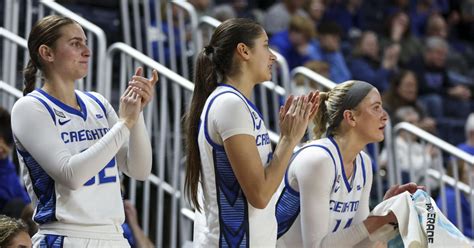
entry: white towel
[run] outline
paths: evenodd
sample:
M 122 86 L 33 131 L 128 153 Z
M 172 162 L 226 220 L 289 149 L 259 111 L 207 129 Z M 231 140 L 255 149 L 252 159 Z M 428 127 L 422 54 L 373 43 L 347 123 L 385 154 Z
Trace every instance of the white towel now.
M 412 195 L 407 192 L 400 194 L 382 202 L 376 206 L 370 215 L 380 216 L 387 215 L 391 210 L 395 215 L 398 222 L 398 230 L 390 225 L 386 225 L 381 228 L 369 236 L 371 240 L 388 242 L 388 247 L 407 247 L 411 248 L 424 247 L 471 247 L 468 240 L 442 213 L 436 205 L 435 201 L 424 191 L 419 190 Z M 400 243 L 400 236 L 402 241 Z

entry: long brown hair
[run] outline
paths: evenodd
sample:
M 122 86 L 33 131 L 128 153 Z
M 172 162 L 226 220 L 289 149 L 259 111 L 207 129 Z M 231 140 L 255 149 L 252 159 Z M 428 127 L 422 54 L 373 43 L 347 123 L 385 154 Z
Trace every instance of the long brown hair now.
M 29 35 L 28 42 L 28 47 L 30 59 L 26 67 L 23 72 L 25 81 L 25 86 L 23 91 L 23 95 L 27 95 L 29 93 L 34 90 L 36 78 L 36 74 L 38 70 L 42 70 L 43 68 L 38 49 L 41 45 L 45 45 L 49 47 L 53 47 L 55 43 L 61 36 L 60 28 L 66 25 L 76 23 L 75 21 L 67 17 L 53 15 L 47 16 L 38 21 L 33 27 Z
M 187 134 L 186 144 L 187 150 L 187 155 L 185 185 L 185 193 L 196 209 L 200 212 L 200 206 L 198 201 L 197 192 L 199 182 L 201 174 L 201 161 L 198 143 L 198 139 L 200 116 L 205 104 L 206 100 L 217 86 L 218 81 L 221 81 L 239 71 L 238 64 L 234 64 L 234 51 L 239 43 L 243 43 L 252 48 L 256 39 L 262 34 L 263 28 L 253 20 L 240 18 L 236 18 L 227 20 L 217 27 L 212 36 L 208 46 L 203 49 L 198 56 L 194 71 L 194 82 L 195 86 L 189 111 L 186 115 L 185 119 L 185 123 Z

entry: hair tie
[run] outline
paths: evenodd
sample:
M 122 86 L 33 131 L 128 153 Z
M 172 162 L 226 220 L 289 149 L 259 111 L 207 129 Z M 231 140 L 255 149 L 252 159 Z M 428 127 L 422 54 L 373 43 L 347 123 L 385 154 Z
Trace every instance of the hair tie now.
M 210 45 L 206 46 L 204 49 L 206 54 L 208 55 L 213 53 L 214 52 L 214 48 Z

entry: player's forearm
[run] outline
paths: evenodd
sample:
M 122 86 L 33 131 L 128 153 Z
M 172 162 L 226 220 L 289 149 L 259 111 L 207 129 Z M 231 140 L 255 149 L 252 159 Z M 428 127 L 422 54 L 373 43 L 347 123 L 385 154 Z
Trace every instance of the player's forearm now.
M 83 152 L 71 156 L 58 154 L 54 156 L 58 163 L 51 163 L 51 165 L 55 164 L 59 164 L 59 170 L 50 170 L 57 174 L 53 179 L 60 181 L 63 184 L 73 189 L 77 189 L 81 187 L 92 177 L 96 175 L 100 170 L 104 168 L 116 154 L 123 143 L 128 138 L 129 134 L 128 129 L 123 122 L 117 122 L 100 140 Z
M 329 234 L 322 240 L 320 247 L 352 247 L 358 244 L 366 238 L 367 238 L 369 234 L 363 223 L 359 223 L 361 224 L 351 226 L 351 227 Z
M 285 173 L 294 150 L 296 143 L 293 139 L 282 136 L 276 147 L 269 165 L 265 169 L 265 180 L 267 187 L 266 187 L 268 199 L 270 199 L 280 184 Z
M 139 180 L 146 180 L 151 173 L 152 161 L 152 152 L 150 140 L 144 120 L 143 113 L 141 113 L 137 122 L 131 131 L 130 136 L 128 153 L 127 158 L 127 175 Z

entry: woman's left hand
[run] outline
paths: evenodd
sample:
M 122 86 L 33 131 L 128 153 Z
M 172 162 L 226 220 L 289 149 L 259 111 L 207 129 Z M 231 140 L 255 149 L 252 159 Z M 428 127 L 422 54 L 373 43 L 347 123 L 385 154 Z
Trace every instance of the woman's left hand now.
M 155 70 L 153 70 L 151 79 L 148 79 L 142 76 L 143 70 L 140 66 L 136 70 L 135 74 L 132 78 L 132 79 L 129 83 L 129 87 L 132 87 L 133 91 L 139 95 L 141 99 L 141 110 L 143 110 L 146 105 L 153 99 L 155 89 L 154 88 L 159 77 L 158 76 L 158 72 Z
M 413 182 L 412 182 L 405 184 L 401 185 L 397 184 L 390 187 L 390 189 L 386 192 L 384 197 L 383 199 L 385 200 L 404 192 L 407 191 L 412 194 L 416 192 L 416 190 L 420 189 L 424 190 L 425 188 L 425 186 L 420 186 Z

